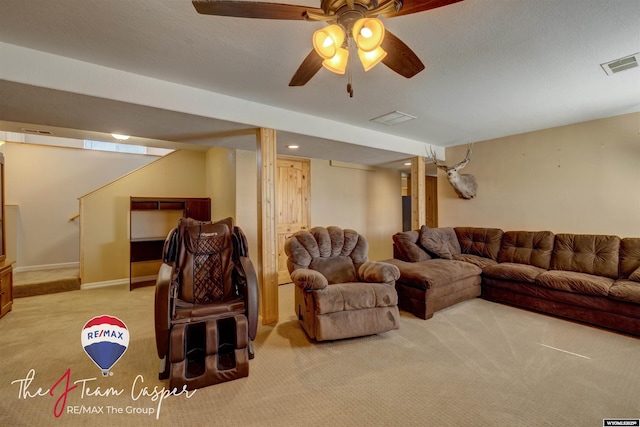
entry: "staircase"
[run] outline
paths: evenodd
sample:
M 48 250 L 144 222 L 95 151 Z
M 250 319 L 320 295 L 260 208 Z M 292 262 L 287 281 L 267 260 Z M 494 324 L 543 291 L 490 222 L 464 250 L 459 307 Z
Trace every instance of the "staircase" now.
M 14 272 L 13 277 L 13 297 L 16 298 L 48 294 L 76 290 L 80 290 L 81 284 L 78 268 L 63 268 L 59 269 L 44 270 L 20 272 Z

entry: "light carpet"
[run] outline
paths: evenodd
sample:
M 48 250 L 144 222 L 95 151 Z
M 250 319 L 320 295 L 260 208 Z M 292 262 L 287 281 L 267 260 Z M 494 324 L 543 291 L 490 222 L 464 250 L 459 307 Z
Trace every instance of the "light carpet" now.
M 13 297 L 17 298 L 69 291 L 80 290 L 81 286 L 81 282 L 78 268 L 60 268 L 53 269 L 19 272 L 13 271 Z
M 640 339 L 477 299 L 445 309 L 426 321 L 402 312 L 400 330 L 368 337 L 321 343 L 309 342 L 294 316 L 292 285 L 280 286 L 280 322 L 276 325 L 259 327 L 255 359 L 251 361 L 249 377 L 197 390 L 193 395 L 172 396 L 159 400 L 153 390 L 162 390 L 169 382 L 158 380 L 153 321 L 153 287 L 131 290 L 121 287 L 76 291 L 17 299 L 13 311 L 0 320 L 1 363 L 0 382 L 0 426 L 301 426 L 603 426 L 603 418 L 638 418 L 640 414 Z M 119 317 L 127 326 L 132 338 L 127 351 L 111 370 L 113 375 L 104 377 L 83 350 L 80 339 L 81 328 L 92 317 L 104 314 Z M 67 378 L 71 387 L 78 385 L 62 398 Z M 62 377 L 51 396 L 46 393 Z

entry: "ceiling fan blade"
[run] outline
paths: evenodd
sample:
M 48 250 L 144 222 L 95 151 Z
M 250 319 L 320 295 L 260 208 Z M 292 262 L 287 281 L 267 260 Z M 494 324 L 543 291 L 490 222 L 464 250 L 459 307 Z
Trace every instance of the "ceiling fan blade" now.
M 270 3 L 247 1 L 228 1 L 206 0 L 193 0 L 192 3 L 198 13 L 202 14 L 211 15 L 235 17 L 269 19 L 292 20 L 305 20 L 304 12 L 308 11 L 321 14 L 325 14 L 322 9 L 286 4 Z
M 380 14 L 383 16 L 388 18 L 405 15 L 416 13 L 441 7 L 451 4 L 459 2 L 464 0 L 403 0 L 402 3 L 403 3 L 402 7 L 399 12 L 394 12 L 396 11 Z
M 413 51 L 403 42 L 396 36 L 387 30 L 386 30 L 384 39 L 381 46 L 388 53 L 382 61 L 385 65 L 397 73 L 407 78 L 410 78 L 425 69 L 425 66 Z
M 305 59 L 300 66 L 290 81 L 289 86 L 303 86 L 319 71 L 322 66 L 323 59 L 313 49 Z

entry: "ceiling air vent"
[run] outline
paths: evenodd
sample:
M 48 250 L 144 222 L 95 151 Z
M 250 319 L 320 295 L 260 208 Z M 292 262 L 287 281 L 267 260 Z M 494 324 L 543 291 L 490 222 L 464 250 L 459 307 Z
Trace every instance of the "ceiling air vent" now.
M 384 124 L 390 126 L 395 125 L 399 123 L 415 119 L 416 117 L 397 111 L 392 112 L 369 120 L 376 122 Z
M 25 132 L 30 133 L 41 135 L 45 135 L 52 136 L 54 135 L 53 132 L 45 130 L 36 129 L 26 128 L 21 128 L 21 130 Z
M 635 54 L 631 55 L 611 61 L 610 62 L 601 64 L 601 66 L 607 75 L 611 75 L 631 68 L 638 67 L 638 56 L 640 56 L 640 52 Z

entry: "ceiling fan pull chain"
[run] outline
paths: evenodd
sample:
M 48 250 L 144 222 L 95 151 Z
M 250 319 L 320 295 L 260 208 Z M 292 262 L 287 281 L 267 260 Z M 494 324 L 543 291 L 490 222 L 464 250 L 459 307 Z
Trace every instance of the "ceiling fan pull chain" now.
M 351 61 L 347 63 L 347 76 L 348 80 L 347 87 L 347 91 L 349 94 L 350 98 L 353 98 L 354 90 L 353 91 L 352 80 L 352 74 Z

